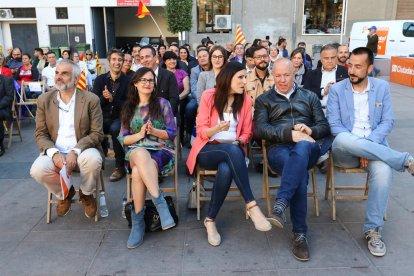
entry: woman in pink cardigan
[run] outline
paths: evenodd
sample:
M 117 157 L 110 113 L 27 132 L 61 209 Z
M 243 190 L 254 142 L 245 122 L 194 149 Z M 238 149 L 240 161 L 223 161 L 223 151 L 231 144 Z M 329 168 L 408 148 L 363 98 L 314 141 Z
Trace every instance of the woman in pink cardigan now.
M 221 238 L 215 224 L 215 219 L 225 199 L 233 178 L 246 203 L 247 213 L 252 220 L 257 230 L 262 231 L 269 231 L 271 226 L 257 205 L 251 190 L 249 182 L 248 171 L 245 160 L 245 146 L 248 142 L 252 134 L 252 100 L 244 92 L 244 87 L 246 83 L 246 74 L 245 67 L 239 62 L 230 62 L 221 70 L 216 79 L 216 88 L 203 92 L 200 103 L 197 121 L 197 135 L 188 158 L 187 163 L 190 173 L 193 173 L 197 162 L 203 168 L 217 171 L 208 213 L 204 221 L 208 237 L 208 241 L 213 247 L 221 244 Z

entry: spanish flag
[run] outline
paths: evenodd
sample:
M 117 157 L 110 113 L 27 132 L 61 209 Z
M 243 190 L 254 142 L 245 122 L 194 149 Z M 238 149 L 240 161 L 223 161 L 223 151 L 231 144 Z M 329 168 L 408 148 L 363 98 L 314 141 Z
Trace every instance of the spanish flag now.
M 147 8 L 142 2 L 143 1 L 139 1 L 138 8 L 136 16 L 139 18 L 143 18 L 147 15 L 150 15 L 150 11 Z
M 241 29 L 241 26 L 239 25 L 237 25 L 236 29 L 235 40 L 235 44 L 244 44 L 246 43 L 246 39 Z

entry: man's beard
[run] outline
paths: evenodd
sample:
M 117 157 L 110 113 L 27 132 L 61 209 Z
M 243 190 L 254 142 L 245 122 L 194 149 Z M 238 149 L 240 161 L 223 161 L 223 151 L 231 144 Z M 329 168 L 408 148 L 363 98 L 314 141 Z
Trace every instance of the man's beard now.
M 265 71 L 268 67 L 269 64 L 268 63 L 264 63 L 262 62 L 256 66 L 256 68 L 262 71 Z M 265 64 L 265 66 L 261 66 L 264 64 Z
M 346 63 L 347 57 L 346 56 L 344 57 L 339 57 L 338 60 L 340 63 Z
M 55 84 L 55 88 L 60 91 L 65 91 L 74 87 L 75 86 L 74 82 L 69 82 L 71 83 L 61 85 Z
M 358 84 L 362 82 L 364 79 L 365 81 L 366 76 L 362 78 L 354 75 L 350 75 L 349 78 L 351 83 L 354 84 Z M 353 81 L 351 77 L 355 77 L 358 79 L 354 81 Z

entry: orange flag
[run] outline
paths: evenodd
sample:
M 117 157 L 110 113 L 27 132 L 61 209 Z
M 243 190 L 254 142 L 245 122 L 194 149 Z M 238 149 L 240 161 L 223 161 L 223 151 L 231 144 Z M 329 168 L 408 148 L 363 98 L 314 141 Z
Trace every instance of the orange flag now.
M 147 8 L 142 2 L 143 1 L 139 1 L 138 8 L 136 16 L 139 18 L 143 18 L 147 15 L 150 15 L 150 11 Z
M 240 25 L 237 25 L 236 29 L 235 40 L 235 44 L 244 44 L 246 43 L 246 39 L 241 29 Z
M 81 76 L 78 82 L 77 87 L 78 88 L 84 90 L 86 90 L 86 76 L 85 71 L 82 71 Z

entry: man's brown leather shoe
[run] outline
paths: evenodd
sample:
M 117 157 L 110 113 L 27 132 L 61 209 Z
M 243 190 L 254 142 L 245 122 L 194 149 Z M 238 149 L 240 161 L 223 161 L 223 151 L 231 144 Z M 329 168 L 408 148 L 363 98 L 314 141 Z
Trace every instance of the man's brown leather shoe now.
M 306 236 L 303 234 L 294 233 L 292 244 L 292 252 L 295 258 L 301 261 L 308 261 L 309 259 L 309 255 L 308 244 Z
M 57 214 L 58 216 L 62 217 L 66 215 L 70 210 L 71 203 L 74 196 L 76 192 L 73 186 L 71 186 L 67 198 L 63 200 L 59 200 L 58 199 L 56 208 Z
M 83 206 L 85 215 L 87 218 L 91 218 L 95 216 L 97 211 L 97 208 L 96 201 L 92 194 L 90 195 L 84 195 L 81 190 L 80 188 L 79 190 L 79 201 L 81 201 Z

